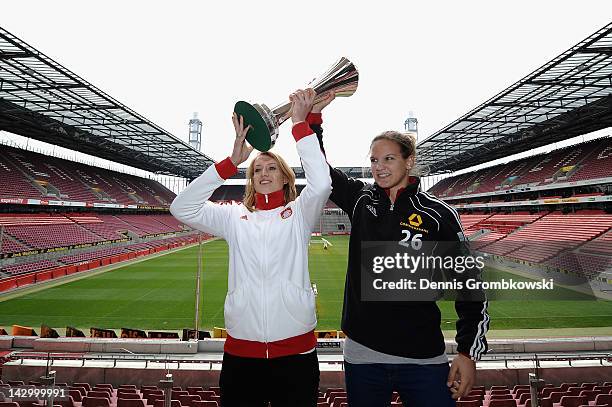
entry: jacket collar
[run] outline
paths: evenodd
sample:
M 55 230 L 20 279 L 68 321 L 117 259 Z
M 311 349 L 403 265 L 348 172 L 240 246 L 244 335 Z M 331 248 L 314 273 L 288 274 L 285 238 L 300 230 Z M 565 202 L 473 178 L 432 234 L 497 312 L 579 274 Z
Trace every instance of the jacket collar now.
M 268 194 L 255 193 L 255 208 L 259 210 L 268 210 L 277 208 L 285 205 L 284 189 L 279 190 Z
M 420 181 L 419 177 L 409 176 L 409 184 L 405 188 L 401 188 L 398 192 L 396 196 L 396 203 L 401 195 L 413 195 L 419 191 Z M 390 188 L 383 189 L 376 184 L 377 188 L 385 192 L 386 196 L 390 198 Z

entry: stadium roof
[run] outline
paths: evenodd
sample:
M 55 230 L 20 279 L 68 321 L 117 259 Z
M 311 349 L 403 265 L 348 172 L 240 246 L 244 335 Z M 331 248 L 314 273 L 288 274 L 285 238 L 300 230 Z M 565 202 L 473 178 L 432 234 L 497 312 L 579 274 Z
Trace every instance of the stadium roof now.
M 432 174 L 456 171 L 541 146 L 612 126 L 612 27 L 611 23 L 466 114 L 418 144 L 418 160 L 425 174 Z
M 116 100 L 69 70 L 0 27 L 0 129 L 127 165 L 156 173 L 193 178 L 203 172 L 214 161 Z

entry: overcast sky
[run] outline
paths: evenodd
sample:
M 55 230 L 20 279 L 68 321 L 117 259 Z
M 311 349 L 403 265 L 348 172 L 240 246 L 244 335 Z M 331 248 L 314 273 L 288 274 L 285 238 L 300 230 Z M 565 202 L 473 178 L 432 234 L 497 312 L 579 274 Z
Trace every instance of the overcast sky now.
M 0 17 L 1 26 L 174 135 L 187 140 L 188 122 L 193 112 L 198 112 L 203 123 L 203 151 L 217 161 L 230 154 L 234 134 L 230 116 L 235 102 L 242 99 L 274 106 L 284 101 L 290 92 L 308 83 L 341 56 L 349 57 L 360 70 L 358 93 L 349 98 L 338 98 L 325 113 L 326 145 L 330 162 L 339 166 L 366 166 L 369 141 L 382 130 L 401 129 L 409 110 L 419 118 L 420 140 L 436 131 L 612 21 L 612 1 L 516 1 L 508 2 L 476 1 L 362 2 L 348 1 L 268 2 L 242 1 L 222 2 L 192 1 L 13 1 L 3 2 Z M 299 164 L 288 122 L 284 124 L 276 148 L 293 166 Z

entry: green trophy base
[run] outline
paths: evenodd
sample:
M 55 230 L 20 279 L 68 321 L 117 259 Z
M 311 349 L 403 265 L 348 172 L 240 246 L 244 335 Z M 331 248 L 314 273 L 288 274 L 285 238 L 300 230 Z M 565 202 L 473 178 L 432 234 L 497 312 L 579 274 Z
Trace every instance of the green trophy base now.
M 246 138 L 250 145 L 262 152 L 268 151 L 272 147 L 272 143 L 269 128 L 264 119 L 255 107 L 249 103 L 244 101 L 240 101 L 235 104 L 234 111 L 236 114 L 243 117 L 245 127 L 251 124 L 251 128 L 248 132 Z

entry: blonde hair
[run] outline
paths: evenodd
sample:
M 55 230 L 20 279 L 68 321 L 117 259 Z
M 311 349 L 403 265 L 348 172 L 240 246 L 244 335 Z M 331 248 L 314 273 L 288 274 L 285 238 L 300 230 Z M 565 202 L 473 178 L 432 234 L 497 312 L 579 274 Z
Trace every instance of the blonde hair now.
M 374 138 L 371 143 L 370 148 L 371 149 L 373 144 L 377 141 L 384 140 L 392 141 L 398 144 L 400 148 L 402 158 L 407 159 L 411 156 L 414 156 L 415 163 L 409 172 L 412 175 L 416 175 L 420 174 L 420 170 L 416 165 L 416 137 L 410 133 L 403 133 L 391 130 L 382 133 L 375 137 Z
M 268 156 L 276 161 L 282 173 L 289 181 L 283 186 L 285 202 L 289 203 L 295 200 L 297 196 L 297 192 L 295 184 L 295 173 L 282 157 L 272 152 L 268 151 L 269 152 L 260 152 L 251 162 L 246 173 L 246 180 L 245 193 L 243 201 L 246 208 L 252 213 L 255 209 L 255 202 L 256 204 L 255 195 L 256 193 L 253 181 L 255 161 L 262 155 Z

